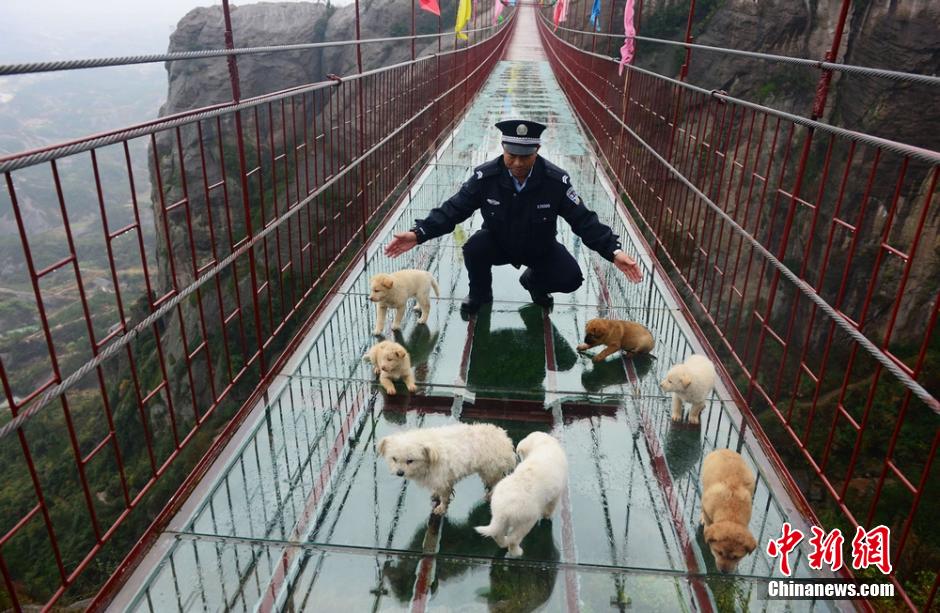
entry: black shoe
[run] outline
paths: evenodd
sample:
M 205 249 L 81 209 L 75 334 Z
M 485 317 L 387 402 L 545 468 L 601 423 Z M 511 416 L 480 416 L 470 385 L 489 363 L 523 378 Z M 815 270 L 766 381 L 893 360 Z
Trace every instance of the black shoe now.
M 551 295 L 539 289 L 530 288 L 529 282 L 531 278 L 531 270 L 527 269 L 520 277 L 520 283 L 524 289 L 528 290 L 532 302 L 538 305 L 549 309 L 553 307 L 554 301 Z
M 472 295 L 469 295 L 462 301 L 460 309 L 462 314 L 472 315 L 478 312 L 483 305 L 491 303 L 493 300 L 492 296 L 482 297 L 484 298 L 478 298 Z

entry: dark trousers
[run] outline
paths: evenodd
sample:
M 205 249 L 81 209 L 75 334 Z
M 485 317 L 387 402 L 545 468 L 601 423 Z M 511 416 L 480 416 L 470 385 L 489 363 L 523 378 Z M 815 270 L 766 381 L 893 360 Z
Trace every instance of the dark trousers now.
M 560 292 L 565 293 L 573 292 L 580 287 L 584 279 L 577 260 L 556 240 L 551 247 L 535 261 L 522 261 L 531 271 L 528 285 L 530 290 L 540 290 L 546 293 Z M 492 296 L 492 266 L 506 265 L 512 263 L 510 256 L 498 244 L 490 231 L 481 229 L 469 238 L 463 247 L 464 259 L 469 275 L 470 295 L 476 298 L 486 298 Z

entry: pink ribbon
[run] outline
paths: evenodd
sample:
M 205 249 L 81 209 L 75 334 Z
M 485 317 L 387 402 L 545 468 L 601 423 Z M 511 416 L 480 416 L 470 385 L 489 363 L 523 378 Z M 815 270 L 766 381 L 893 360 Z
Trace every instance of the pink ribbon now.
M 637 34 L 634 26 L 634 0 L 627 0 L 625 5 L 624 18 L 625 41 L 621 49 L 621 59 L 618 70 L 618 75 L 622 75 L 624 65 L 631 63 L 634 57 L 635 43 L 634 36 Z

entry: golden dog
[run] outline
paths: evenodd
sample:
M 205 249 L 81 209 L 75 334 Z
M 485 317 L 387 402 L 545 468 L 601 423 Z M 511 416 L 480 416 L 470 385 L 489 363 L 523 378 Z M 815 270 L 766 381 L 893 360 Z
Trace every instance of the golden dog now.
M 653 349 L 655 342 L 650 331 L 642 325 L 635 322 L 595 318 L 588 321 L 586 325 L 584 343 L 578 345 L 576 349 L 582 352 L 592 347 L 600 345 L 606 345 L 605 349 L 592 358 L 594 362 L 600 362 L 618 350 L 622 350 L 630 357 L 639 353 L 649 353 Z
M 742 558 L 754 550 L 757 544 L 748 527 L 751 515 L 752 499 L 756 483 L 755 476 L 740 454 L 728 449 L 719 449 L 707 454 L 702 465 L 702 522 L 704 526 L 704 536 L 720 571 L 724 573 L 733 572 Z
M 418 324 L 426 324 L 430 311 L 430 292 L 432 288 L 439 298 L 440 292 L 437 282 L 428 271 L 411 269 L 407 269 L 387 274 L 381 273 L 370 277 L 370 300 L 376 304 L 377 318 L 373 334 L 377 336 L 381 335 L 385 325 L 387 308 L 392 308 L 396 310 L 392 326 L 393 331 L 400 330 L 407 301 L 413 296 L 418 301 L 413 310 L 422 312 Z
M 379 375 L 379 382 L 389 395 L 395 395 L 396 391 L 393 380 L 404 380 L 409 393 L 416 391 L 416 383 L 408 352 L 402 345 L 391 341 L 382 341 L 372 346 L 363 357 L 373 364 L 374 373 Z

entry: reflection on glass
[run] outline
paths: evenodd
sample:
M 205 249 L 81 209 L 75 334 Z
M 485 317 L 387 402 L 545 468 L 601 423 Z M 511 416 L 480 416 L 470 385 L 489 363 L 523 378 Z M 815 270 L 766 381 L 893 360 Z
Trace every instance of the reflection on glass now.
M 481 502 L 469 512 L 465 522 L 445 516 L 441 528 L 441 554 L 453 553 L 481 558 L 498 557 L 489 564 L 489 586 L 476 591 L 477 600 L 486 602 L 489 611 L 505 611 L 526 612 L 536 610 L 550 598 L 554 590 L 559 552 L 553 540 L 551 520 L 543 520 L 536 525 L 525 539 L 525 559 L 544 561 L 548 564 L 535 566 L 502 561 L 505 551 L 499 549 L 491 539 L 485 539 L 475 532 L 474 527 L 488 524 L 490 520 L 489 504 Z M 383 568 L 383 575 L 393 595 L 401 602 L 409 602 L 412 597 L 420 558 L 402 558 L 390 559 Z M 463 580 L 465 575 L 480 567 L 480 562 L 457 560 L 443 556 L 438 558 L 435 571 L 435 580 L 430 589 L 432 594 L 445 591 L 448 583 Z M 409 549 L 420 549 L 426 535 L 423 526 L 414 533 Z M 468 604 L 464 602 L 438 602 L 442 606 Z

